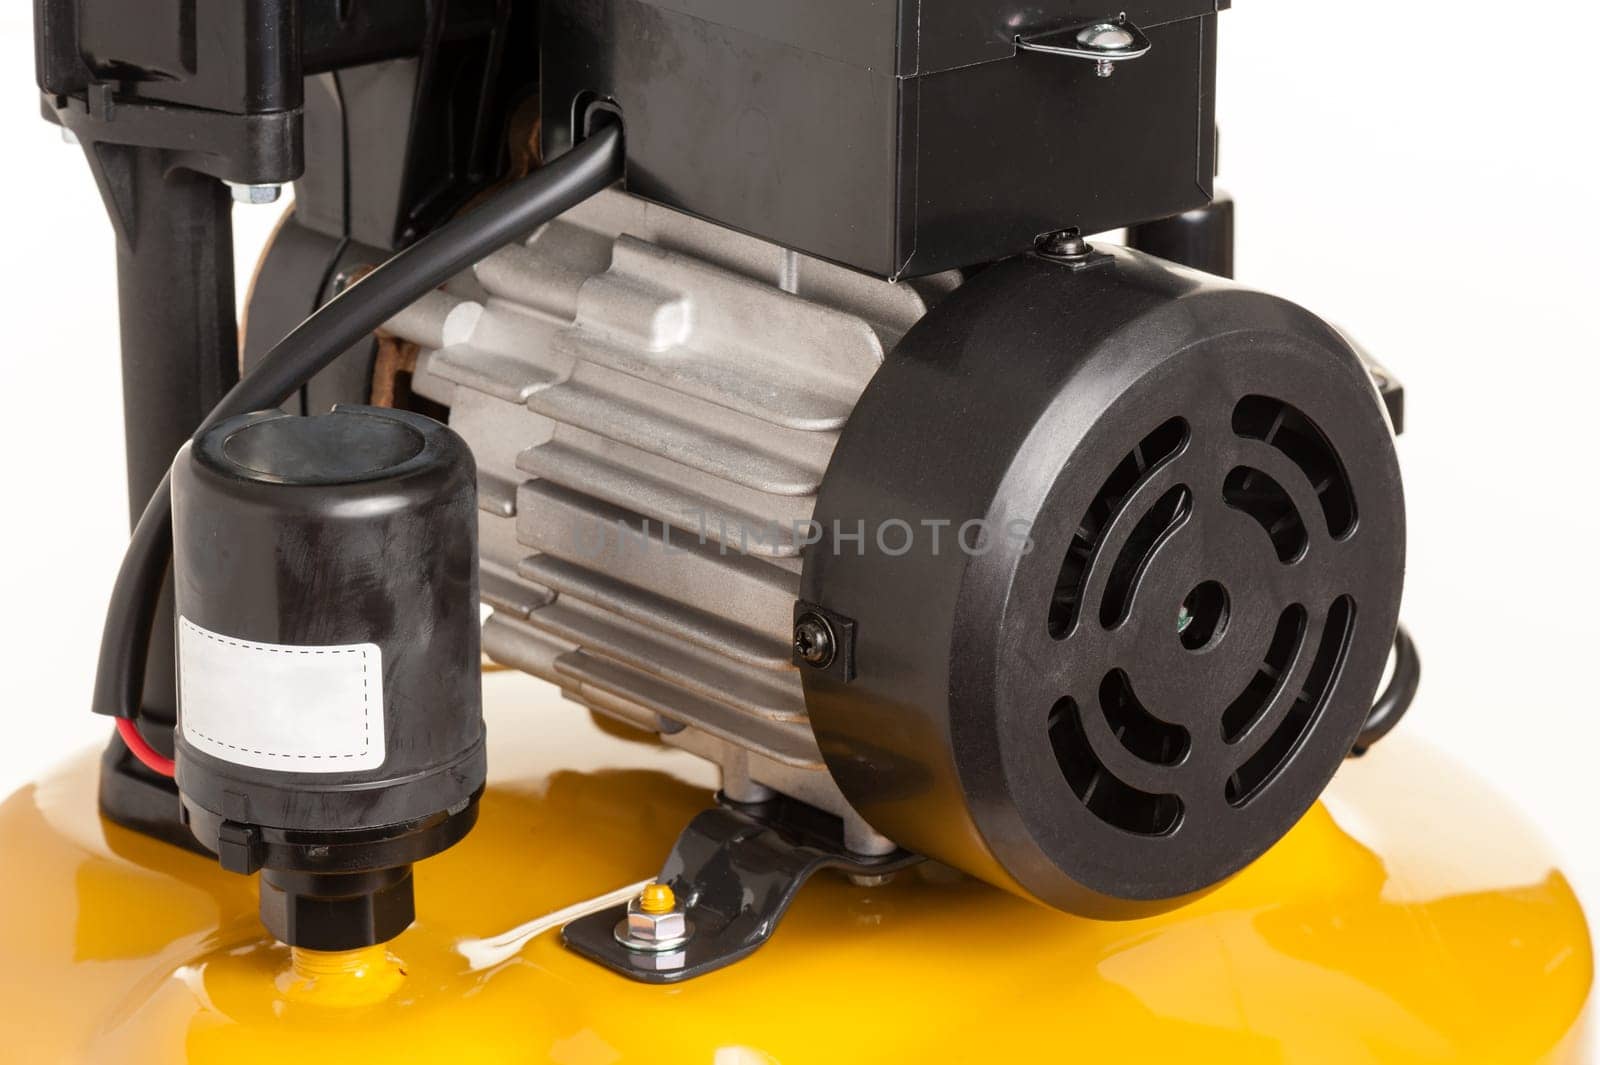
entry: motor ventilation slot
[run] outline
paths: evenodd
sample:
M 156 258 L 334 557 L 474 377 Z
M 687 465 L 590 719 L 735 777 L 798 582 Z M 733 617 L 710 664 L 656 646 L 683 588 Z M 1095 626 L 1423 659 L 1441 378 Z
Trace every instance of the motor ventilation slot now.
M 1099 701 L 1108 723 L 1121 744 L 1131 753 L 1145 761 L 1160 766 L 1178 765 L 1188 753 L 1191 741 L 1188 731 L 1181 726 L 1162 721 L 1149 711 L 1139 700 L 1126 673 L 1114 669 L 1104 679 L 1099 690 Z
M 1315 658 L 1297 699 L 1275 731 L 1256 753 L 1246 760 L 1228 781 L 1225 791 L 1228 803 L 1242 808 L 1261 792 L 1288 760 L 1299 743 L 1311 730 L 1333 690 L 1354 630 L 1355 602 L 1348 596 L 1340 596 L 1329 609 Z
M 1304 555 L 1309 543 L 1306 526 L 1292 499 L 1284 488 L 1267 473 L 1242 465 L 1231 472 L 1224 483 L 1223 496 L 1228 505 L 1247 514 L 1258 522 L 1267 533 L 1281 562 L 1288 564 L 1298 561 Z
M 1353 531 L 1357 520 L 1354 492 L 1343 464 L 1327 437 L 1310 418 L 1293 406 L 1278 399 L 1257 395 L 1243 397 L 1233 410 L 1232 423 L 1235 433 L 1244 438 L 1262 441 L 1283 453 L 1303 472 L 1319 498 L 1330 534 L 1337 541 Z
M 1114 775 L 1097 757 L 1085 731 L 1080 708 L 1074 699 L 1067 697 L 1058 701 L 1051 710 L 1048 721 L 1048 734 L 1057 761 L 1070 788 L 1089 810 L 1108 825 L 1136 835 L 1163 836 L 1176 829 L 1182 817 L 1183 805 L 1178 796 L 1170 794 L 1152 794 L 1131 786 Z
M 1262 716 L 1281 690 L 1300 651 L 1304 638 L 1307 616 L 1305 608 L 1297 603 L 1284 610 L 1280 617 L 1264 661 L 1244 692 L 1232 702 L 1222 716 L 1223 741 L 1230 744 L 1238 742 Z
M 1048 618 L 1049 633 L 1056 639 L 1066 639 L 1075 627 L 1091 563 L 1109 528 L 1129 498 L 1163 465 L 1182 451 L 1189 437 L 1189 425 L 1182 417 L 1164 422 L 1144 438 L 1114 469 L 1095 496 L 1078 527 L 1062 562 Z
M 1113 565 L 1100 608 L 1100 622 L 1107 630 L 1124 622 L 1131 612 L 1133 595 L 1139 577 L 1151 560 L 1160 544 L 1180 526 L 1190 512 L 1191 494 L 1187 486 L 1179 485 L 1166 492 L 1141 519 L 1132 531 Z

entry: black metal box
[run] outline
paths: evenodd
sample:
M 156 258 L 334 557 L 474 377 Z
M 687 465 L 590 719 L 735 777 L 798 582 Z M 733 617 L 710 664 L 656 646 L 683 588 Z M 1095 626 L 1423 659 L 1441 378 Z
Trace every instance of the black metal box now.
M 1176 214 L 1208 202 L 1213 188 L 1216 15 L 1224 0 L 1037 0 L 544 0 L 541 32 L 543 148 L 548 159 L 568 149 L 592 104 L 609 100 L 626 116 L 630 191 L 767 239 L 887 277 L 913 276 L 994 259 L 1028 247 L 1038 233 L 1075 226 L 1088 233 Z M 1151 50 L 1102 77 L 1093 61 L 1024 50 L 1017 44 L 1121 16 L 1147 36 Z

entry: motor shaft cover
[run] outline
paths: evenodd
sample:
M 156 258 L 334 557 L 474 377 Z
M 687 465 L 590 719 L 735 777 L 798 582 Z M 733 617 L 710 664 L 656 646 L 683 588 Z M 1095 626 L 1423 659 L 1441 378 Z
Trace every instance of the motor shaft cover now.
M 807 704 L 826 762 L 848 798 L 877 829 L 894 840 L 1049 905 L 1094 916 L 1131 917 L 1169 906 L 1222 881 L 1265 851 L 1308 810 L 1351 748 L 1381 678 L 1396 625 L 1404 568 L 1404 503 L 1391 426 L 1367 369 L 1335 330 L 1295 305 L 1128 250 L 1110 249 L 1065 262 L 1030 254 L 986 269 L 915 325 L 869 385 L 843 432 L 816 505 L 823 540 L 806 555 L 799 615 L 840 647 L 803 667 Z

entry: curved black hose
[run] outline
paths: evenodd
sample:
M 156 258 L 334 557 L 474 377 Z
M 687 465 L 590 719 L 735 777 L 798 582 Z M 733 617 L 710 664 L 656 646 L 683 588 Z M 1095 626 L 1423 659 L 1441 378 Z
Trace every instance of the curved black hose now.
M 1394 728 L 1409 709 L 1420 684 L 1420 659 L 1414 643 L 1405 628 L 1397 628 L 1394 644 L 1395 665 L 1388 684 L 1375 702 L 1351 752 L 1352 756 L 1359 757 Z
M 480 208 L 445 225 L 394 256 L 322 307 L 269 351 L 258 365 L 230 390 L 204 420 L 197 433 L 231 417 L 279 406 L 338 356 L 423 295 L 481 259 L 601 191 L 622 177 L 624 154 L 622 128 L 613 124 L 601 127 L 567 154 L 514 183 Z M 116 578 L 103 632 L 93 700 L 94 710 L 121 718 L 136 718 L 142 696 L 147 652 L 157 604 L 170 560 L 172 535 L 170 469 L 141 514 Z

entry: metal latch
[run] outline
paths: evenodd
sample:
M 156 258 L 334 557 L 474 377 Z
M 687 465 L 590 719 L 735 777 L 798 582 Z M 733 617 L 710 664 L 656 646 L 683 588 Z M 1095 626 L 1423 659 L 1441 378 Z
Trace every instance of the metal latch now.
M 1112 18 L 1106 18 L 1066 30 L 1057 30 L 1025 36 L 1018 35 L 1014 41 L 1020 50 L 1077 58 L 1095 62 L 1097 76 L 1104 78 L 1114 74 L 1116 63 L 1140 58 L 1151 50 L 1151 42 L 1139 28 L 1127 20 L 1125 13 Z

